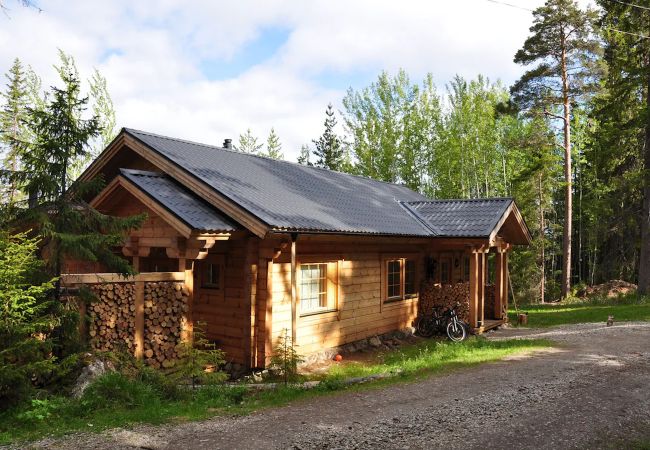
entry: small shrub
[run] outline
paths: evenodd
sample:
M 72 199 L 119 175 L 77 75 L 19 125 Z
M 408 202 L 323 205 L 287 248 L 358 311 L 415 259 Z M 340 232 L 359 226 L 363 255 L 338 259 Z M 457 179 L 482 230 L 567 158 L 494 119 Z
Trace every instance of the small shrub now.
M 285 328 L 278 339 L 278 343 L 275 348 L 271 360 L 271 368 L 279 372 L 284 381 L 285 385 L 291 380 L 296 380 L 298 373 L 298 364 L 303 361 L 296 349 L 297 346 L 293 342 L 292 337 L 289 333 L 289 330 Z
M 121 373 L 117 372 L 111 372 L 100 377 L 88 387 L 79 401 L 79 405 L 82 409 L 87 411 L 100 409 L 140 407 L 160 400 L 158 394 L 154 388 L 140 380 L 133 380 Z
M 204 328 L 205 322 L 197 322 L 194 327 L 193 342 L 181 342 L 176 348 L 178 359 L 175 365 L 175 370 L 171 375 L 172 379 L 178 382 L 190 382 L 192 389 L 196 388 L 197 384 L 215 384 L 223 382 L 227 379 L 227 375 L 218 368 L 225 363 L 225 353 L 217 348 L 215 344 L 208 341 L 205 335 Z
M 29 407 L 14 416 L 20 421 L 27 423 L 41 422 L 49 418 L 66 404 L 66 399 L 59 397 L 51 397 L 53 398 L 37 399 L 32 399 Z

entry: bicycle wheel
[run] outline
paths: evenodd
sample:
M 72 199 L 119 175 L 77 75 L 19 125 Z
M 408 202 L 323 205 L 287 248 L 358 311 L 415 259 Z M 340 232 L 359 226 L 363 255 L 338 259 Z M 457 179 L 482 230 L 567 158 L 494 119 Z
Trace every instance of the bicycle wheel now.
M 467 338 L 467 332 L 465 326 L 459 321 L 450 321 L 447 325 L 446 331 L 449 339 L 454 342 L 461 342 Z
M 416 329 L 418 335 L 428 338 L 432 336 L 435 332 L 435 327 L 432 320 L 428 318 L 424 317 L 420 317 L 417 322 Z

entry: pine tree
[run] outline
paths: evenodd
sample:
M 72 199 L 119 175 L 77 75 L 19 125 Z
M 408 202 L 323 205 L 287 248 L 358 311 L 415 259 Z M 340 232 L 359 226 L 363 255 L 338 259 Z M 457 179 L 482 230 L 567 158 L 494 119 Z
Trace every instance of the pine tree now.
M 282 152 L 282 146 L 278 136 L 272 127 L 270 133 L 267 139 L 266 152 L 262 155 L 275 159 L 284 159 L 284 156 Z
M 4 152 L 2 164 L 2 169 L 5 177 L 17 171 L 20 165 L 21 156 L 18 141 L 26 139 L 24 122 L 27 115 L 29 102 L 26 76 L 21 62 L 17 57 L 5 78 L 8 78 L 7 90 L 1 94 L 4 99 L 4 104 L 0 112 L 0 143 Z M 16 184 L 14 180 L 8 184 L 0 195 L 0 199 L 10 207 L 19 199 Z
M 234 149 L 243 153 L 255 154 L 259 154 L 261 149 L 263 148 L 263 144 L 259 142 L 257 137 L 253 136 L 252 132 L 249 127 L 244 134 L 240 134 L 238 142 Z
M 563 245 L 562 296 L 566 297 L 570 293 L 571 281 L 573 204 L 571 129 L 571 105 L 580 99 L 593 88 L 594 76 L 598 74 L 598 57 L 600 53 L 598 43 L 593 34 L 592 25 L 596 18 L 596 12 L 592 10 L 582 11 L 574 0 L 547 0 L 545 4 L 533 11 L 534 21 L 530 30 L 532 34 L 513 58 L 516 63 L 526 65 L 537 63 L 536 67 L 526 72 L 511 88 L 516 100 L 523 106 L 542 105 L 548 115 L 562 122 L 564 152 L 565 212 Z M 561 114 L 555 113 L 556 105 L 561 105 Z
M 324 123 L 324 132 L 318 139 L 311 141 L 315 144 L 314 154 L 316 158 L 315 166 L 339 171 L 341 170 L 344 159 L 344 155 L 343 142 L 336 133 L 335 128 L 337 123 L 333 106 L 330 102 L 327 107 L 326 112 L 326 117 Z
M 302 165 L 310 166 L 314 166 L 313 165 L 310 161 L 311 153 L 309 146 L 307 144 L 303 144 L 301 148 L 300 153 L 297 159 L 297 162 Z

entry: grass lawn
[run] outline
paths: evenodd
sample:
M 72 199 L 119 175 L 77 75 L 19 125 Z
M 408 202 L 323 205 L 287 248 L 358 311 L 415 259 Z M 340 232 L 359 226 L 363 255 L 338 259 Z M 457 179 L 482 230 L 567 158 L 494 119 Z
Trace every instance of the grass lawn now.
M 168 422 L 175 423 L 206 418 L 217 415 L 244 414 L 263 408 L 283 405 L 294 400 L 326 394 L 347 389 L 365 389 L 405 380 L 411 380 L 434 373 L 499 360 L 506 356 L 549 347 L 549 341 L 539 340 L 486 341 L 480 338 L 472 338 L 460 344 L 429 340 L 403 347 L 399 350 L 380 355 L 368 361 L 333 365 L 329 372 L 320 376 L 322 383 L 316 388 L 309 390 L 289 386 L 267 391 L 250 391 L 243 387 L 210 386 L 199 389 L 196 393 L 170 391 L 163 385 L 140 379 L 129 379 L 117 372 L 100 378 L 79 401 L 64 397 L 52 397 L 32 401 L 31 405 L 0 413 L 0 444 L 40 438 L 47 435 L 60 435 L 76 431 L 98 431 L 115 427 L 126 427 L 139 423 L 159 424 Z M 346 378 L 386 372 L 399 372 L 400 376 L 364 385 L 345 386 L 341 381 Z
M 644 321 L 650 320 L 650 298 L 640 298 L 634 295 L 613 299 L 594 299 L 583 301 L 571 301 L 563 304 L 527 305 L 520 307 L 519 312 L 528 312 L 528 327 L 545 327 L 564 324 L 606 322 L 609 315 L 613 315 L 615 321 L 631 321 L 635 320 Z M 509 314 L 510 323 L 517 324 L 517 317 L 515 311 L 510 309 Z

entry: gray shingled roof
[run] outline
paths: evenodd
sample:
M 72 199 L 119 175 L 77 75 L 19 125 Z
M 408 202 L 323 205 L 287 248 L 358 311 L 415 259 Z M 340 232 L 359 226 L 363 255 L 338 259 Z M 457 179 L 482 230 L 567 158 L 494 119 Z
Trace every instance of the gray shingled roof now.
M 278 230 L 424 236 L 431 236 L 430 231 L 408 215 L 398 201 L 424 201 L 428 198 L 403 186 L 373 180 L 346 174 L 242 153 L 217 147 L 170 138 L 126 128 L 126 132 L 175 164 L 209 185 L 218 192 L 257 217 L 272 228 Z
M 192 228 L 200 231 L 223 232 L 235 231 L 238 227 L 229 219 L 220 214 L 217 210 L 180 185 L 169 177 L 163 174 L 151 172 L 127 169 L 120 169 L 121 175 Z
M 404 205 L 426 224 L 434 235 L 438 237 L 489 237 L 506 211 L 513 202 L 512 198 L 496 198 L 492 199 L 446 200 L 436 200 L 408 202 Z

